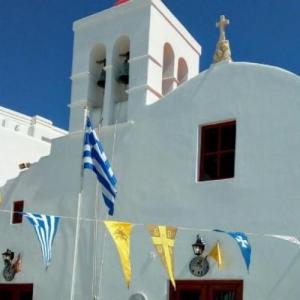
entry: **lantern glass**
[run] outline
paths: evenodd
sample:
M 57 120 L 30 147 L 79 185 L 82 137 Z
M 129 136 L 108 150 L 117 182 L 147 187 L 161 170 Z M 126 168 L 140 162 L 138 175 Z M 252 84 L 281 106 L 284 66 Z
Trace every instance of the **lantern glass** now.
M 197 238 L 197 242 L 192 245 L 194 253 L 196 256 L 200 256 L 203 252 L 205 248 L 205 244 L 202 240 L 198 234 Z

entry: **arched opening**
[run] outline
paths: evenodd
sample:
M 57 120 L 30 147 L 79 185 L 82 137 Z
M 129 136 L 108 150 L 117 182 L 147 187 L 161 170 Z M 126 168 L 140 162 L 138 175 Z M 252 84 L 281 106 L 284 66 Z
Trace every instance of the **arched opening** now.
M 127 106 L 128 99 L 128 95 L 127 91 L 130 84 L 130 62 L 129 64 L 130 56 L 130 41 L 128 36 L 121 36 L 116 42 L 114 46 L 113 53 L 113 64 L 114 70 L 115 80 L 113 88 L 113 93 L 114 105 L 112 123 L 123 122 L 127 121 L 127 114 L 128 104 Z
M 181 57 L 178 61 L 178 70 L 177 75 L 178 85 L 182 84 L 183 82 L 187 81 L 188 77 L 188 67 L 186 61 L 182 58 Z
M 174 52 L 171 45 L 167 42 L 164 46 L 163 59 L 163 64 L 162 85 L 162 94 L 165 95 L 173 90 L 174 86 L 174 61 L 175 57 Z
M 89 70 L 89 79 L 88 102 L 91 116 L 93 120 L 96 124 L 100 122 L 102 118 L 102 110 L 104 98 L 105 89 L 106 85 L 106 73 L 105 69 L 106 63 L 106 47 L 102 44 L 98 44 L 94 47 L 90 53 Z

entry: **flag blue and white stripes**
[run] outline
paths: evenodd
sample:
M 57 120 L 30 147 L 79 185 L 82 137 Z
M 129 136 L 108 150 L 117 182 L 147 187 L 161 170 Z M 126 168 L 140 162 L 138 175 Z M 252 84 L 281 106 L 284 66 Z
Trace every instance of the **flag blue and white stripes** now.
M 96 134 L 92 127 L 90 119 L 87 117 L 84 143 L 83 162 L 83 168 L 92 170 L 96 174 L 97 178 L 100 183 L 102 187 L 102 192 L 103 198 L 105 203 L 108 208 L 108 213 L 113 216 L 114 210 L 114 204 L 117 192 L 116 189 L 116 185 L 117 181 L 114 175 L 110 165 L 104 152 L 103 147 Z
M 37 236 L 40 243 L 45 267 L 48 268 L 50 264 L 52 256 L 52 247 L 53 241 L 57 231 L 60 219 L 59 217 L 53 216 L 44 215 L 40 214 L 24 213 L 24 215 L 27 219 L 33 226 Z

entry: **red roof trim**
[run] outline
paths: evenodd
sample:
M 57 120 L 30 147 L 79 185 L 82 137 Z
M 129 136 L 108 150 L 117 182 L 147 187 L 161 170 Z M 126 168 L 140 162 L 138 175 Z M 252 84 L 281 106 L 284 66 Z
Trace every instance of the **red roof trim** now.
M 117 6 L 125 3 L 129 1 L 130 0 L 117 0 L 115 4 L 113 5 L 116 6 Z

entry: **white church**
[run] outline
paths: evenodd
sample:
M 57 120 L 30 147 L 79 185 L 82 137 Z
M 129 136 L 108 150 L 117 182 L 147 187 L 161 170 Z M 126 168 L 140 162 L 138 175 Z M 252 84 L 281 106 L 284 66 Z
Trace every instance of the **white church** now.
M 277 67 L 245 62 L 232 62 L 230 46 L 225 34 L 228 21 L 223 15 L 217 24 L 220 32 L 211 66 L 199 72 L 201 46 L 160 0 L 131 0 L 117 2 L 115 6 L 77 21 L 73 24 L 74 44 L 69 131 L 52 141 L 51 154 L 30 165 L 17 177 L 8 181 L 1 189 L 3 200 L 0 206 L 1 253 L 8 249 L 21 256 L 22 268 L 9 283 L 0 273 L 0 300 L 90 300 L 298 300 L 300 296 L 300 246 L 290 241 L 300 237 L 300 159 L 299 119 L 300 105 L 300 77 Z M 101 188 L 94 173 L 87 170 L 81 172 L 86 109 L 102 143 L 118 181 L 114 215 L 109 217 L 101 196 Z M 103 224 L 105 219 L 135 223 L 131 239 L 132 278 L 130 288 L 126 287 L 117 251 Z M 20 211 L 60 216 L 61 220 L 53 245 L 51 265 L 45 271 L 40 246 L 32 229 Z M 174 290 L 155 250 L 146 227 L 149 223 L 174 226 L 178 229 L 174 249 L 174 273 L 176 286 Z M 204 257 L 219 240 L 222 251 L 223 267 L 219 270 L 215 261 L 208 257 L 206 271 L 199 265 L 199 274 L 190 269 L 190 262 L 195 256 L 192 247 L 198 235 L 205 241 Z M 227 235 L 212 230 L 246 233 L 252 248 L 251 263 L 248 271 L 237 243 Z

